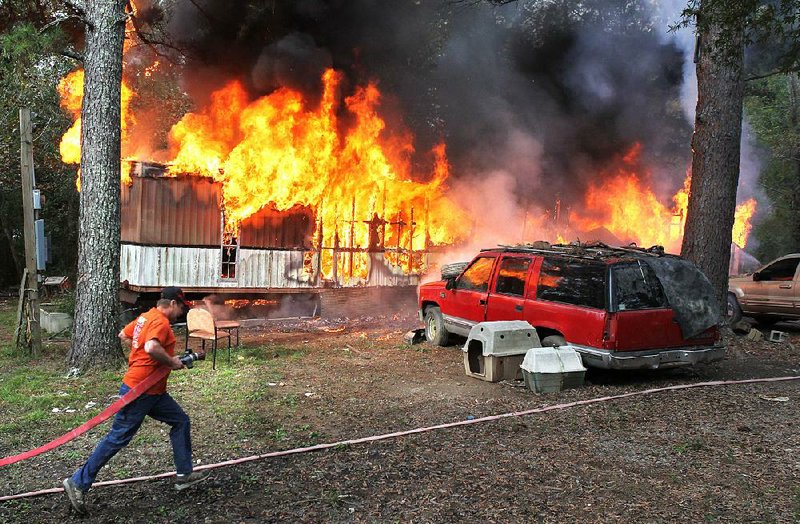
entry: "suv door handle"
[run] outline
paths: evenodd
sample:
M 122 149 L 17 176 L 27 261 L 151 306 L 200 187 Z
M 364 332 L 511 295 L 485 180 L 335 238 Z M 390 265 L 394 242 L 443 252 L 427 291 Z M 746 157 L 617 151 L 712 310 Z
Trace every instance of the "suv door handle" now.
M 480 299 L 479 301 L 479 305 L 486 305 L 486 300 L 484 299 Z
M 523 311 L 523 306 L 521 305 L 516 305 L 515 308 L 516 311 L 521 311 L 519 312 Z
M 777 286 L 781 289 L 791 289 L 792 287 L 792 285 L 790 284 L 785 284 Z

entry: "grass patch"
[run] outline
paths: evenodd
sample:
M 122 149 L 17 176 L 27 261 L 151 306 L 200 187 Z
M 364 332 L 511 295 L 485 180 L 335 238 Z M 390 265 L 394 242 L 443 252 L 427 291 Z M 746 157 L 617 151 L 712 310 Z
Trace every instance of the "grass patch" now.
M 706 446 L 702 439 L 698 438 L 695 438 L 683 443 L 677 444 L 673 447 L 673 451 L 677 454 L 681 455 L 686 453 L 690 451 L 699 451 L 703 450 Z
M 258 344 L 233 349 L 231 363 L 227 362 L 227 348 L 218 350 L 217 368 L 212 371 L 210 359 L 196 363 L 194 369 L 177 371 L 170 376 L 168 390 L 190 416 L 196 455 L 203 459 L 235 456 L 238 451 L 268 448 L 279 443 L 283 446 L 315 440 L 319 435 L 308 424 L 299 429 L 290 420 L 301 404 L 300 394 L 289 387 L 274 386 L 284 380 L 284 370 L 307 356 L 307 350 L 278 345 Z M 0 449 L 18 451 L 32 448 L 59 436 L 96 415 L 113 401 L 118 391 L 125 368 L 93 372 L 73 378 L 66 378 L 65 343 L 45 342 L 41 356 L 22 355 L 13 348 L 12 339 L 16 313 L 10 301 L 0 304 L 0 414 Z M 108 476 L 119 477 L 141 474 L 143 465 L 158 471 L 171 467 L 169 427 L 148 419 L 129 446 L 132 450 L 114 461 Z M 78 464 L 88 456 L 85 443 L 69 444 L 51 453 L 52 460 Z M 92 431 L 90 439 L 97 442 L 111 426 L 110 420 Z
M 16 327 L 16 310 L 11 310 L 5 309 L 0 311 L 0 327 L 10 332 L 12 337 Z

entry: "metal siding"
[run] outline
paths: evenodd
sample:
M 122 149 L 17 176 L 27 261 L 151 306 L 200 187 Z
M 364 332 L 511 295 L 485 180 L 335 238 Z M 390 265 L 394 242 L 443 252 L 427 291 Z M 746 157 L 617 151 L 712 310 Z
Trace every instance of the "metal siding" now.
M 131 186 L 122 185 L 122 240 L 126 242 L 155 245 L 212 246 L 220 244 L 220 185 L 206 178 L 193 176 L 182 176 L 178 177 L 133 177 Z
M 135 183 L 131 185 L 125 184 L 121 184 L 121 240 L 124 242 L 138 242 L 140 234 L 141 214 L 141 184 Z
M 303 274 L 303 264 L 304 252 L 300 251 L 268 250 L 255 250 L 241 249 L 238 269 L 239 287 L 257 288 L 261 287 L 282 288 L 310 287 L 313 283 L 312 276 Z
M 377 286 L 402 286 L 417 285 L 420 279 L 418 275 L 406 275 L 400 268 L 391 265 L 386 262 L 382 253 L 372 253 L 370 256 L 370 271 L 366 285 L 370 287 Z
M 163 287 L 173 285 L 189 288 L 198 287 L 263 288 L 294 288 L 309 287 L 313 285 L 312 277 L 303 273 L 303 251 L 267 250 L 241 250 L 238 268 L 238 279 L 228 280 L 219 278 L 220 254 L 217 248 L 202 248 L 155 246 L 145 246 L 122 244 L 121 249 L 121 280 L 126 281 L 131 285 L 145 287 Z

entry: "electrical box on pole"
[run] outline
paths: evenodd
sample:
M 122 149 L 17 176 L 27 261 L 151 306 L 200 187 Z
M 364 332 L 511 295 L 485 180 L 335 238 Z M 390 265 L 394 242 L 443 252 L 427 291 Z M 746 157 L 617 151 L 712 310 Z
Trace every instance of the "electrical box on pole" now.
M 37 229 L 34 192 L 35 187 L 32 142 L 32 128 L 29 108 L 22 108 L 20 112 L 20 133 L 21 147 L 20 151 L 24 224 L 25 263 L 25 275 L 20 292 L 20 316 L 18 324 L 17 341 L 19 346 L 20 339 L 24 339 L 32 354 L 37 355 L 41 353 L 41 336 L 39 318 L 39 305 L 37 259 L 37 230 L 40 229 L 42 238 L 44 237 L 43 221 Z M 41 201 L 37 194 L 37 203 L 40 207 Z M 44 245 L 43 240 L 40 245 Z

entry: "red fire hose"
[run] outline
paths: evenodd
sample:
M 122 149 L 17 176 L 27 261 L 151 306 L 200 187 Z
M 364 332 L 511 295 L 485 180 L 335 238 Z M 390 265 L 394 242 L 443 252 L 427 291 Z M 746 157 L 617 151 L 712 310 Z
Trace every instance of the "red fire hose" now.
M 171 369 L 166 366 L 160 366 L 155 371 L 96 416 L 85 423 L 54 440 L 44 445 L 20 454 L 7 457 L 0 459 L 0 468 L 38 455 L 51 450 L 78 437 L 109 418 L 124 407 L 132 402 L 157 382 L 166 376 Z

